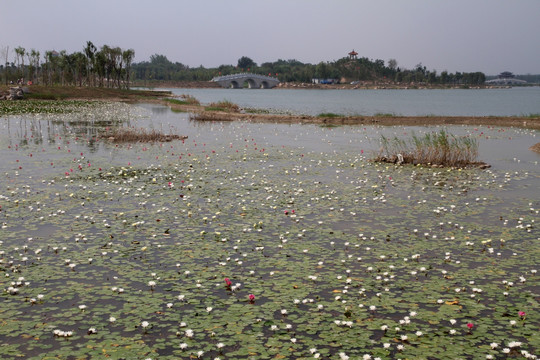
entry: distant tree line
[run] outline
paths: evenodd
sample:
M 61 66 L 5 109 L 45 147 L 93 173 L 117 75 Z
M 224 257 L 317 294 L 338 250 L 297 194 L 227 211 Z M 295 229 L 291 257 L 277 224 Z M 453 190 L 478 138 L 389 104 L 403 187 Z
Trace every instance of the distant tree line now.
M 53 51 L 47 51 L 43 54 L 33 49 L 29 50 L 19 46 L 13 50 L 14 61 L 9 62 L 9 47 L 0 48 L 0 72 L 6 84 L 14 83 L 29 82 L 47 85 L 65 85 L 128 88 L 131 78 L 132 71 L 131 67 L 135 54 L 133 49 L 124 50 L 119 47 L 104 45 L 99 50 L 91 41 L 87 41 L 82 51 L 69 54 L 64 50 L 59 52 Z
M 426 84 L 479 85 L 485 83 L 486 77 L 483 72 L 463 73 L 459 72 L 451 73 L 444 71 L 439 74 L 435 70 L 430 71 L 420 63 L 412 70 L 398 68 L 396 59 L 390 59 L 386 65 L 382 59 L 372 60 L 365 57 L 352 59 L 347 57 L 331 62 L 321 62 L 315 65 L 294 60 L 280 60 L 262 63 L 259 67 L 250 57 L 243 56 L 239 59 L 237 65 L 222 65 L 216 68 L 208 68 L 201 67 L 193 68 L 178 62 L 173 63 L 164 55 L 155 54 L 150 57 L 151 60 L 133 64 L 134 79 L 138 81 L 145 80 L 184 81 L 207 81 L 216 76 L 227 75 L 242 72 L 250 72 L 277 77 L 283 82 L 310 82 L 314 79 L 331 79 L 338 82 L 367 81 L 387 81 L 401 83 L 422 83 Z
M 227 75 L 242 72 L 250 72 L 277 77 L 283 82 L 310 82 L 314 79 L 330 79 L 334 82 L 351 82 L 360 81 L 389 82 L 406 84 L 479 85 L 487 81 L 483 72 L 457 73 L 430 71 L 420 63 L 412 69 L 400 68 L 396 60 L 392 58 L 386 62 L 380 59 L 372 60 L 366 57 L 354 58 L 346 57 L 330 62 L 321 62 L 317 64 L 303 63 L 297 60 L 279 60 L 258 65 L 249 57 L 241 56 L 236 65 L 222 65 L 216 68 L 205 68 L 201 66 L 193 68 L 178 62 L 171 62 L 165 55 L 153 54 L 148 61 L 133 63 L 135 53 L 133 49 L 124 50 L 118 47 L 103 45 L 99 50 L 91 41 L 87 41 L 82 50 L 69 54 L 65 51 L 46 51 L 44 55 L 33 49 L 28 51 L 20 46 L 11 50 L 0 47 L 0 73 L 6 84 L 22 79 L 46 85 L 68 85 L 128 88 L 132 81 L 142 82 L 151 81 L 210 81 L 214 76 Z

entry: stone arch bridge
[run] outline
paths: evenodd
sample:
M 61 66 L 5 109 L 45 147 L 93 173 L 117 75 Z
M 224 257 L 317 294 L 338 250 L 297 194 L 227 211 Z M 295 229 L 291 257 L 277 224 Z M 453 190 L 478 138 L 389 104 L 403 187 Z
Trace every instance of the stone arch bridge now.
M 244 84 L 247 83 L 247 87 L 251 89 L 269 89 L 274 87 L 278 85 L 280 81 L 277 78 L 273 77 L 256 74 L 248 73 L 238 73 L 240 74 L 227 75 L 213 78 L 212 81 L 216 82 L 225 88 L 233 88 L 235 89 L 244 88 Z

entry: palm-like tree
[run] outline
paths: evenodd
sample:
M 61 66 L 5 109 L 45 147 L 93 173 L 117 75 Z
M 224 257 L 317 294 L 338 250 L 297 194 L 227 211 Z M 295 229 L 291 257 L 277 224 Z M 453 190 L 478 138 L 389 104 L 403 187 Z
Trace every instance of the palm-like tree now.
M 86 47 L 84 49 L 84 53 L 87 59 L 87 70 L 86 68 L 88 80 L 87 81 L 89 85 L 92 85 L 92 81 L 93 82 L 95 86 L 95 79 L 93 79 L 94 71 L 94 66 L 95 56 L 97 49 L 91 41 L 87 41 Z
M 126 79 L 126 88 L 130 89 L 129 88 L 131 66 L 135 53 L 136 52 L 132 49 L 127 49 L 129 50 L 125 50 L 122 54 L 123 61 L 125 65 Z
M 20 47 L 15 48 L 14 50 L 16 54 L 17 68 L 18 66 L 19 74 L 17 75 L 24 76 L 24 58 L 26 51 L 24 48 L 19 46 Z M 22 67 L 21 65 L 22 62 Z

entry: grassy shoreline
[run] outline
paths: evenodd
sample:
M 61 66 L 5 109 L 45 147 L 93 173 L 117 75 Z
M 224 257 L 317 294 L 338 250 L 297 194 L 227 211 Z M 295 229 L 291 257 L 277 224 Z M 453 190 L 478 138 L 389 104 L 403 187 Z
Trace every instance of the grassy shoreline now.
M 118 101 L 131 103 L 142 102 L 159 103 L 167 106 L 176 111 L 195 113 L 194 118 L 200 121 L 238 121 L 285 123 L 306 123 L 325 125 L 394 125 L 415 126 L 448 124 L 508 126 L 536 129 L 540 129 L 540 114 L 517 116 L 399 116 L 391 114 L 379 114 L 372 116 L 346 116 L 339 114 L 321 114 L 317 116 L 261 113 L 251 112 L 247 113 L 240 110 L 232 111 L 228 108 L 226 112 L 219 107 L 206 107 L 195 102 L 184 103 L 180 101 L 175 102 L 169 99 L 174 95 L 169 91 L 133 90 L 107 88 L 69 87 L 55 86 L 49 87 L 35 85 L 28 87 L 29 93 L 25 95 L 27 99 L 46 100 L 54 101 L 59 100 L 99 100 Z M 0 87 L 0 91 L 5 92 L 7 87 Z

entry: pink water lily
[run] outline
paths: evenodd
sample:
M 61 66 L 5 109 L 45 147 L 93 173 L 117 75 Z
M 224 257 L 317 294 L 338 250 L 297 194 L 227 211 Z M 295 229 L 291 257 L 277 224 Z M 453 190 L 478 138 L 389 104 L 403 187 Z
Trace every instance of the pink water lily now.
M 255 300 L 255 296 L 253 294 L 249 294 L 249 296 L 248 296 L 251 303 L 253 303 Z
M 231 287 L 232 283 L 229 278 L 225 278 L 224 280 L 227 287 Z

